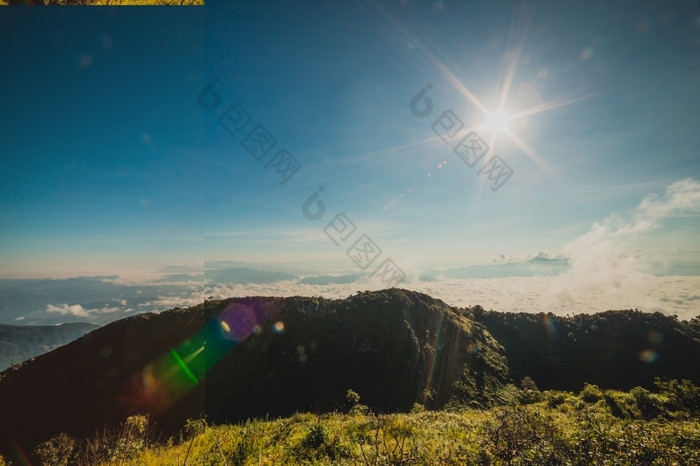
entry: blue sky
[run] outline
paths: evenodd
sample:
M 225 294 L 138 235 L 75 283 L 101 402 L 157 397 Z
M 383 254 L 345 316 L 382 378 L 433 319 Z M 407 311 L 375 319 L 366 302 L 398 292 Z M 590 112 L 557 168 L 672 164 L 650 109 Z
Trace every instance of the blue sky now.
M 201 82 L 203 74 L 202 32 L 203 14 L 165 9 L 157 15 L 114 9 L 10 8 L 0 11 L 2 42 L 0 55 L 3 65 L 1 98 L 4 108 L 1 211 L 3 274 L 25 268 L 29 271 L 82 269 L 88 263 L 128 270 L 127 257 L 139 263 L 139 256 L 167 258 L 174 251 L 192 249 L 194 236 L 201 238 L 202 163 L 197 151 L 202 132 L 201 119 L 186 99 Z
M 598 9 L 582 4 L 500 5 L 420 2 L 362 3 L 345 6 L 332 1 L 322 6 L 313 3 L 237 9 L 233 13 L 208 16 L 205 44 L 207 79 L 219 78 L 216 89 L 223 96 L 222 110 L 237 102 L 270 133 L 302 163 L 302 167 L 285 186 L 241 148 L 241 137 L 232 137 L 216 123 L 222 111 L 205 113 L 207 175 L 212 231 L 218 233 L 205 241 L 206 257 L 211 260 L 231 246 L 247 260 L 284 257 L 329 259 L 338 254 L 337 247 L 318 233 L 334 213 L 343 212 L 393 255 L 428 263 L 440 258 L 461 261 L 489 260 L 501 253 L 521 255 L 555 250 L 613 212 L 633 209 L 645 196 L 700 171 L 695 124 L 700 94 L 697 90 L 700 54 L 698 12 L 686 3 L 667 8 L 638 3 Z M 538 155 L 541 165 L 503 133 L 496 141 L 496 150 L 515 173 L 496 193 L 453 153 L 453 145 L 436 140 L 430 126 L 442 111 L 450 109 L 469 127 L 481 125 L 487 116 L 463 94 L 466 88 L 490 111 L 495 111 L 511 65 L 513 73 L 505 108 L 511 115 L 539 107 L 557 107 L 510 122 L 514 133 Z M 322 196 L 331 213 L 316 224 L 299 215 L 299 205 L 322 184 L 326 189 Z M 407 112 L 410 99 L 429 81 L 435 112 L 422 120 Z M 695 237 L 681 246 L 695 249 Z
M 573 257 L 571 244 L 595 230 L 594 224 L 634 225 L 644 199 L 653 194 L 666 203 L 650 226 L 628 235 L 613 234 L 615 245 L 600 254 L 631 256 L 660 270 L 682 262 L 686 273 L 700 276 L 700 254 L 697 182 L 700 178 L 700 132 L 697 127 L 700 92 L 700 8 L 693 2 L 432 2 L 428 1 L 356 2 L 208 2 L 204 8 L 5 8 L 0 11 L 0 101 L 4 113 L 0 159 L 0 277 L 69 276 L 157 271 L 169 265 L 196 266 L 215 261 L 242 261 L 252 264 L 302 264 L 318 273 L 360 271 L 344 252 L 363 233 L 382 249 L 381 260 L 391 258 L 406 271 L 528 260 L 543 251 L 548 258 Z M 475 166 L 468 166 L 452 149 L 471 128 L 490 145 L 490 152 Z M 242 145 L 247 134 L 259 124 L 278 142 L 261 161 L 254 159 Z M 323 229 L 340 212 L 358 227 L 350 239 L 339 248 Z M 464 123 L 464 130 L 446 144 L 430 128 L 447 109 Z M 479 170 L 496 154 L 514 173 L 497 191 Z M 296 159 L 301 167 L 283 185 L 270 163 L 281 148 Z M 233 136 L 218 121 L 236 103 L 250 115 L 250 123 Z M 426 118 L 413 116 L 408 103 L 429 82 L 433 110 Z M 303 204 L 321 185 L 325 216 L 311 221 L 302 214 Z M 510 119 L 508 132 L 496 134 L 481 126 L 500 108 Z M 210 82 L 221 103 L 209 111 L 198 106 L 198 93 Z

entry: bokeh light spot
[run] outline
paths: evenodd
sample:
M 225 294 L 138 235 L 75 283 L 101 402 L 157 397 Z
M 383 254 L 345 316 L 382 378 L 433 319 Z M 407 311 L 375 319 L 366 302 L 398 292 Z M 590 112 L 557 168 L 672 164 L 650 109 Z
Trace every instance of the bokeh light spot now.
M 219 317 L 220 321 L 220 325 L 223 331 L 223 335 L 225 338 L 240 342 L 246 338 L 252 333 L 254 328 L 257 324 L 257 320 L 254 310 L 248 306 L 236 303 L 230 306 L 221 313 Z
M 662 333 L 655 330 L 650 330 L 647 335 L 647 340 L 654 344 L 658 344 L 662 342 L 663 340 L 663 335 Z
M 580 58 L 583 60 L 590 60 L 594 54 L 594 49 L 591 47 L 586 47 L 586 48 L 582 50 L 580 54 Z
M 658 354 L 655 350 L 648 349 L 643 351 L 639 354 L 639 358 L 642 362 L 649 363 L 655 363 L 659 358 Z
M 543 318 L 543 324 L 546 330 L 549 337 L 551 338 L 557 336 L 556 322 L 553 316 L 551 315 L 544 315 Z

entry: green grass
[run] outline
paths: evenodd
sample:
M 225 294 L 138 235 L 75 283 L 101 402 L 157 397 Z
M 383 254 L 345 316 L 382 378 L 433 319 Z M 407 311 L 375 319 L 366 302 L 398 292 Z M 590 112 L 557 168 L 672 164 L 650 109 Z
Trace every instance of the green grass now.
M 147 448 L 126 463 L 131 465 L 154 464 L 195 464 L 264 465 L 399 464 L 622 464 L 700 464 L 700 423 L 698 419 L 665 419 L 661 420 L 623 419 L 612 416 L 604 402 L 584 406 L 567 402 L 550 409 L 544 401 L 530 405 L 458 412 L 437 411 L 412 414 L 370 415 L 336 413 L 321 415 L 303 413 L 285 419 L 249 421 L 241 425 L 208 426 L 206 430 L 188 439 Z
M 127 464 L 211 464 L 244 465 L 300 464 L 319 465 L 344 464 L 438 464 L 456 465 L 483 464 L 700 464 L 700 418 L 686 410 L 674 411 L 668 397 L 662 394 L 645 394 L 641 402 L 631 393 L 616 391 L 601 391 L 603 397 L 590 397 L 590 388 L 579 396 L 572 393 L 552 391 L 542 392 L 543 400 L 525 405 L 501 406 L 486 410 L 467 409 L 446 411 L 423 411 L 417 408 L 411 413 L 381 415 L 354 410 L 350 413 L 309 414 L 301 413 L 285 419 L 255 420 L 238 425 L 210 426 L 178 441 L 171 439 L 165 444 L 151 446 L 132 458 Z M 648 419 L 642 408 L 650 403 L 657 405 L 656 416 Z
M 78 443 L 63 434 L 39 446 L 36 454 L 47 464 L 210 465 L 392 465 L 411 464 L 470 465 L 493 464 L 499 465 L 552 464 L 572 465 L 605 464 L 611 465 L 700 464 L 700 412 L 697 405 L 700 389 L 686 381 L 656 382 L 661 391 L 655 394 L 638 387 L 627 392 L 600 389 L 588 384 L 579 394 L 557 391 L 518 390 L 520 401 L 487 409 L 454 408 L 438 411 L 428 411 L 416 404 L 411 413 L 377 414 L 360 404 L 356 393 L 348 392 L 348 399 L 354 406 L 347 411 L 321 414 L 299 413 L 287 418 L 250 420 L 236 425 L 209 425 L 203 420 L 189 420 L 178 436 L 156 442 L 145 416 L 131 416 L 119 428 Z

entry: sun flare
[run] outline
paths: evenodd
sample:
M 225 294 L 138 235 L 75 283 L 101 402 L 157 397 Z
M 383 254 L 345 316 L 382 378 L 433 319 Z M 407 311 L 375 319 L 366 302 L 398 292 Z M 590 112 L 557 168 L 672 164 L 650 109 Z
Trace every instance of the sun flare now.
M 504 133 L 508 132 L 508 128 L 510 117 L 501 111 L 492 113 L 488 114 L 486 122 L 482 125 L 482 129 L 486 131 L 491 132 L 494 136 L 500 133 Z

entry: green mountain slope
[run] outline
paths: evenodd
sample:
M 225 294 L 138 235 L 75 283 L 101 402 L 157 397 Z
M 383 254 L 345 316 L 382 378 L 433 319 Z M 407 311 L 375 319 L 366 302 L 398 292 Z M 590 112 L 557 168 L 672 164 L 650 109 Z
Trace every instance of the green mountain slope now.
M 401 289 L 358 293 L 345 299 L 250 297 L 206 302 L 194 307 L 129 317 L 98 329 L 69 344 L 0 373 L 0 454 L 14 458 L 18 451 L 32 452 L 35 446 L 62 432 L 84 439 L 107 426 L 117 426 L 132 414 L 148 414 L 155 427 L 166 435 L 178 433 L 187 419 L 206 415 L 210 422 L 231 423 L 253 417 L 286 416 L 298 411 L 330 411 L 344 406 L 347 389 L 354 389 L 374 412 L 407 412 L 416 401 L 434 410 L 450 405 L 491 406 L 507 399 L 523 376 L 533 377 L 541 389 L 556 388 L 579 391 L 585 381 L 616 389 L 637 384 L 651 387 L 655 375 L 699 381 L 696 369 L 700 347 L 697 322 L 686 323 L 661 315 L 626 311 L 558 319 L 544 315 L 518 315 L 487 312 L 480 308 L 455 309 L 430 296 Z
M 478 307 L 465 311 L 467 316 L 483 324 L 505 348 L 511 375 L 515 381 L 529 375 L 540 388 L 579 391 L 586 382 L 609 388 L 628 389 L 637 386 L 651 388 L 655 377 L 686 378 L 700 384 L 700 371 L 695 370 L 700 362 L 700 319 L 684 322 L 660 313 L 645 313 L 638 311 L 610 311 L 593 314 L 582 314 L 567 318 L 543 313 L 538 314 L 487 312 Z

